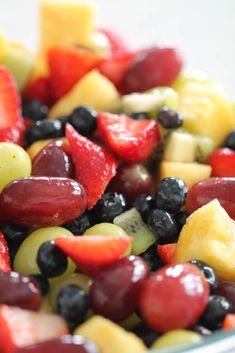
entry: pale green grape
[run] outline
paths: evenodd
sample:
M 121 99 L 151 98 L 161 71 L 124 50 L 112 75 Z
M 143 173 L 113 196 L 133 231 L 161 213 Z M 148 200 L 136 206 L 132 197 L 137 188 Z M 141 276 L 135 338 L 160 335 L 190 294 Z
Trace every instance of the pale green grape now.
M 23 177 L 30 176 L 31 172 L 31 160 L 29 156 L 25 150 L 19 146 L 15 144 L 6 142 L 2 142 L 0 145 L 0 193 L 6 185 L 12 181 L 19 178 Z
M 181 329 L 177 330 L 173 330 L 166 333 L 156 340 L 151 347 L 152 349 L 169 347 L 181 345 L 188 345 L 200 342 L 202 339 L 201 335 L 195 332 L 188 330 Z

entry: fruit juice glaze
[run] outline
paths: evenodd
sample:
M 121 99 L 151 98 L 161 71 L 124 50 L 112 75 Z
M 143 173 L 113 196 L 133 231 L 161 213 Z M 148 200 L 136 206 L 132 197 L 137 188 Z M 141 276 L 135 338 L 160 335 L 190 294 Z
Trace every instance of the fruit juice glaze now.
M 110 29 L 96 29 L 94 23 L 94 10 L 90 5 L 72 2 L 44 0 L 40 6 L 40 47 L 36 56 L 21 45 L 10 42 L 1 34 L 0 43 L 0 352 L 5 353 L 47 352 L 68 353 L 133 353 L 144 352 L 149 348 L 175 347 L 199 342 L 216 331 L 235 328 L 235 202 L 235 113 L 221 86 L 207 77 L 185 75 L 183 68 L 183 59 L 176 48 L 156 46 L 134 49 Z

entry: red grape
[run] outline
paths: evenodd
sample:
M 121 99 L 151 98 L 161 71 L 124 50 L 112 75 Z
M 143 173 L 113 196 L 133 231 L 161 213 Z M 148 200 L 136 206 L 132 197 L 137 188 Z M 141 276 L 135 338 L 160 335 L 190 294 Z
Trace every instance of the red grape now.
M 54 340 L 44 342 L 29 346 L 24 347 L 18 350 L 17 349 L 17 353 L 26 353 L 30 352 L 35 353 L 49 353 L 53 352 L 58 353 L 101 353 L 97 346 L 93 342 L 82 337 L 77 335 L 72 336 L 66 335 Z
M 33 310 L 37 311 L 40 307 L 41 303 L 41 294 L 39 289 L 37 285 L 33 280 L 18 273 L 14 272 L 8 273 L 0 273 L 0 304 L 4 304 L 13 306 L 17 306 L 23 309 Z
M 91 287 L 90 294 L 90 301 L 93 311 L 110 319 L 118 322 L 123 320 L 133 313 L 137 306 L 140 291 L 147 276 L 149 270 L 147 265 L 140 257 L 134 256 L 127 257 L 124 257 L 117 262 L 100 273 L 95 279 Z
M 191 264 L 187 263 L 185 264 L 177 264 L 166 266 L 159 270 L 146 281 L 140 296 L 140 310 L 146 323 L 150 327 L 158 332 L 165 332 L 169 330 L 184 328 L 194 324 L 203 312 L 207 304 L 209 293 L 209 287 L 205 278 L 197 267 Z
M 152 184 L 152 176 L 145 167 L 141 164 L 122 164 L 118 169 L 117 174 L 111 181 L 109 185 L 109 191 L 115 191 L 124 195 L 125 198 L 130 202 L 135 200 L 139 196 L 143 194 L 149 194 L 151 190 Z
M 141 51 L 136 56 L 126 73 L 123 80 L 121 87 L 122 92 L 126 94 L 134 92 L 142 92 L 154 87 L 159 86 L 169 86 L 178 75 L 182 67 L 182 60 L 179 54 L 175 48 L 166 47 L 162 48 L 158 47 L 152 47 L 152 48 Z
M 0 196 L 0 208 L 4 213 L 4 220 L 16 224 L 22 225 L 28 227 L 34 227 L 57 226 L 68 222 L 80 216 L 85 211 L 86 205 L 86 195 L 82 186 L 77 182 L 71 179 L 65 178 L 43 177 L 27 177 L 25 178 L 17 179 L 6 186 Z
M 232 312 L 235 312 L 235 283 L 233 282 L 225 281 L 221 281 L 223 282 L 219 282 L 218 289 L 217 294 L 224 297 L 228 300 L 232 306 Z
M 208 203 L 214 199 L 217 198 L 221 204 L 230 216 L 235 220 L 235 205 L 234 201 L 235 197 L 235 178 L 215 178 L 211 178 L 205 179 L 192 186 L 189 190 L 186 200 L 186 210 L 190 213 L 194 212 L 195 210 Z
M 43 176 L 62 177 L 73 178 L 74 174 L 74 169 L 72 160 L 70 156 L 66 150 L 66 145 L 61 141 L 54 141 L 43 148 L 37 155 L 34 159 L 32 165 L 32 176 Z

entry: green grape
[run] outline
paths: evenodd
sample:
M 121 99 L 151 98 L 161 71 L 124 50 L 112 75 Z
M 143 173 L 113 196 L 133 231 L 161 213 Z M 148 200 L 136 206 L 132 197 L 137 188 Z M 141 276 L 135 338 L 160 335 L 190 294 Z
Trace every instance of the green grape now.
M 135 312 L 125 320 L 120 323 L 120 327 L 121 326 L 126 330 L 131 330 L 136 327 L 136 326 L 142 322 L 142 320 Z
M 188 345 L 200 342 L 202 339 L 201 335 L 195 332 L 188 330 L 181 329 L 177 330 L 173 330 L 166 333 L 156 340 L 151 347 L 153 349 L 170 347 L 182 345 Z
M 40 274 L 40 271 L 36 262 L 36 258 L 37 256 L 38 250 L 42 243 L 49 241 L 62 236 L 67 237 L 74 236 L 71 232 L 64 228 L 60 227 L 46 227 L 38 229 L 30 234 L 23 242 L 20 246 L 16 254 L 13 267 L 15 271 L 27 276 L 33 274 Z M 64 274 L 52 280 L 51 283 L 54 283 L 55 280 L 59 278 L 64 278 L 75 271 L 76 267 L 74 263 L 69 259 L 67 268 Z
M 59 292 L 62 288 L 69 284 L 73 284 L 79 286 L 84 289 L 84 290 L 87 294 L 92 283 L 92 278 L 87 275 L 80 273 L 75 273 L 77 274 L 72 274 L 66 278 L 61 280 L 61 279 L 54 280 L 53 284 L 52 284 L 48 295 L 48 299 L 50 304 L 54 311 L 56 310 L 56 299 Z
M 179 107 L 179 99 L 178 95 L 175 90 L 169 87 L 160 87 L 152 90 L 151 91 L 152 94 L 159 95 L 161 98 L 161 108 L 165 107 L 177 111 Z
M 19 178 L 23 177 L 30 176 L 31 172 L 31 161 L 29 156 L 25 150 L 19 146 L 15 144 L 7 142 L 2 142 L 0 145 L 0 193 L 6 185 L 12 181 Z
M 196 135 L 195 137 L 196 145 L 196 159 L 197 161 L 202 163 L 207 161 L 208 158 L 213 151 L 215 147 L 215 145 L 212 139 L 210 138 L 209 137 Z

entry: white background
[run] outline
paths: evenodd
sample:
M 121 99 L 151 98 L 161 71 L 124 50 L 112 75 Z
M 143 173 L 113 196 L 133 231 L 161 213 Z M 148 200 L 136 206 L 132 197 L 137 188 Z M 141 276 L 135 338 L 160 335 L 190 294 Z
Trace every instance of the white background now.
M 178 47 L 184 55 L 186 68 L 203 70 L 223 84 L 231 98 L 235 100 L 235 0 L 94 0 L 98 11 L 97 25 L 106 25 L 117 29 L 136 47 L 158 43 L 171 43 Z M 12 39 L 21 41 L 35 49 L 37 41 L 37 0 L 0 0 L 0 31 L 4 32 Z

